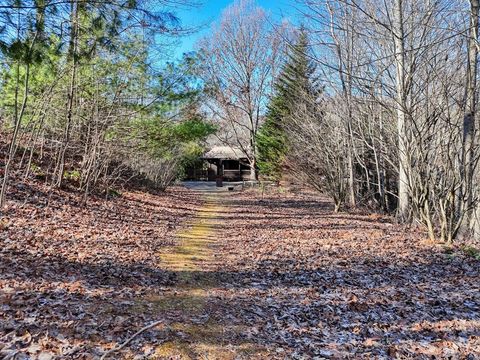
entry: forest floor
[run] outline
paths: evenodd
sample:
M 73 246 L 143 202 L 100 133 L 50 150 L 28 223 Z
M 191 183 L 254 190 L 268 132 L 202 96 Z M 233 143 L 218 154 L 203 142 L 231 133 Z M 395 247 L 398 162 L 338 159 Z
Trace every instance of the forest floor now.
M 103 357 L 113 359 L 241 359 L 377 358 L 480 359 L 480 261 L 458 248 L 429 243 L 422 232 L 395 224 L 390 217 L 357 213 L 334 213 L 330 202 L 312 193 L 274 193 L 263 195 L 256 191 L 212 193 L 197 192 L 180 187 L 173 188 L 163 194 L 128 191 L 113 199 L 91 197 L 86 207 L 81 205 L 81 196 L 73 192 L 50 191 L 37 183 L 16 185 L 0 222 L 0 357 L 14 359 L 94 359 Z M 133 337 L 136 332 L 155 322 L 159 323 Z M 128 341 L 121 349 L 106 353 Z

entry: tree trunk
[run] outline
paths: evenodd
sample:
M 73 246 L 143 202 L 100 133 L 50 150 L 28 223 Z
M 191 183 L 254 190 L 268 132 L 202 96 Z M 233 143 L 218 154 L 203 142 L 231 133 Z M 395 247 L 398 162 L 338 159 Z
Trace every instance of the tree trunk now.
M 356 206 L 355 180 L 354 165 L 354 143 L 352 129 L 352 85 L 352 55 L 354 44 L 352 29 L 351 24 L 352 18 L 352 14 L 348 13 L 349 7 L 345 7 L 344 19 L 343 19 L 348 38 L 345 44 L 341 44 L 339 39 L 335 32 L 334 17 L 334 10 L 327 2 L 327 8 L 330 14 L 330 33 L 335 45 L 338 62 L 338 73 L 342 87 L 342 91 L 346 104 L 347 113 L 346 116 L 346 129 L 348 133 L 348 140 L 346 144 L 347 165 L 348 179 L 348 200 L 350 207 L 355 208 Z
M 4 174 L 2 182 L 2 186 L 0 192 L 0 209 L 5 205 L 6 195 L 8 187 L 9 174 L 11 166 L 14 160 L 17 147 L 17 140 L 21 125 L 21 122 L 24 115 L 28 100 L 29 90 L 30 67 L 27 62 L 26 68 L 24 84 L 24 93 L 20 111 L 19 113 L 18 110 L 17 95 L 16 95 L 15 112 L 15 123 L 14 130 L 11 141 L 9 147 L 9 152 L 4 171 Z M 16 93 L 18 95 L 18 81 L 17 86 Z M 17 74 L 19 77 L 19 68 Z
M 79 28 L 78 19 L 78 1 L 71 1 L 71 29 L 69 49 L 70 56 L 72 57 L 72 65 L 69 88 L 67 95 L 67 116 L 65 128 L 62 141 L 60 147 L 58 156 L 56 169 L 57 171 L 57 176 L 55 186 L 60 188 L 62 186 L 65 164 L 65 156 L 68 145 L 70 141 L 70 135 L 72 123 L 73 113 L 74 94 L 75 90 L 77 67 L 77 54 L 78 32 Z
M 474 157 L 475 137 L 476 85 L 477 70 L 478 62 L 478 52 L 477 41 L 478 37 L 479 0 L 470 0 L 470 26 L 468 40 L 468 51 L 467 70 L 465 88 L 465 101 L 463 125 L 462 153 L 461 166 L 461 173 L 463 184 L 459 199 L 460 212 L 458 214 L 460 218 L 464 216 L 466 226 L 471 226 L 477 233 L 479 227 L 475 216 L 479 209 L 472 209 L 475 205 L 473 202 L 474 190 L 474 171 L 475 155 Z
M 347 152 L 348 162 L 348 177 L 349 199 L 349 203 L 350 207 L 354 208 L 356 207 L 355 186 L 354 168 L 353 155 L 353 146 L 349 140 L 349 144 L 350 144 L 347 148 L 348 154 Z
M 393 19 L 394 27 L 393 31 L 395 54 L 396 75 L 397 109 L 397 126 L 399 167 L 398 190 L 398 216 L 401 221 L 405 221 L 408 217 L 409 209 L 408 172 L 407 173 L 408 165 L 407 140 L 406 117 L 406 91 L 405 80 L 406 76 L 405 63 L 404 35 L 403 18 L 403 0 L 395 0 Z
M 257 150 L 256 137 L 257 135 L 255 130 L 254 130 L 250 132 L 250 143 L 252 154 L 251 153 L 250 166 L 251 170 L 250 175 L 250 180 L 253 181 L 257 181 L 258 179 L 257 166 L 256 160 L 257 162 Z M 253 122 L 253 118 L 254 117 L 250 116 L 252 125 L 252 129 L 255 129 L 255 126 Z
M 250 180 L 252 181 L 256 181 L 257 179 L 257 175 L 256 162 L 255 158 L 253 158 L 250 163 Z

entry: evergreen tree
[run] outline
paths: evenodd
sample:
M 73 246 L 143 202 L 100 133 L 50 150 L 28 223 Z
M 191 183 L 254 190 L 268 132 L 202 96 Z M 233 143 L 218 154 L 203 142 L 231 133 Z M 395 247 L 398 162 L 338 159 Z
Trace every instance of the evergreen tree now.
M 288 139 L 285 134 L 285 126 L 290 115 L 301 100 L 307 96 L 314 96 L 320 92 L 319 86 L 315 76 L 316 69 L 314 63 L 309 57 L 309 50 L 308 37 L 306 31 L 302 27 L 294 44 L 290 46 L 288 53 L 288 58 L 275 85 L 274 94 L 270 101 L 264 124 L 261 127 L 257 135 L 257 140 L 259 156 L 258 166 L 261 174 L 273 180 L 278 181 L 282 174 L 282 170 L 288 150 Z

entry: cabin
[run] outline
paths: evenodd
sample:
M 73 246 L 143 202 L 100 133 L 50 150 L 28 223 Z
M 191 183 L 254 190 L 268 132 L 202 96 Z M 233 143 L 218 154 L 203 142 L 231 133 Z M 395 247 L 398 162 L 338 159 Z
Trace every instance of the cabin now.
M 215 146 L 203 155 L 200 159 L 201 160 L 197 166 L 190 168 L 187 172 L 187 180 L 202 181 L 215 181 L 222 177 L 224 181 L 237 181 L 250 180 L 251 172 L 247 156 L 245 154 L 241 149 L 228 146 Z

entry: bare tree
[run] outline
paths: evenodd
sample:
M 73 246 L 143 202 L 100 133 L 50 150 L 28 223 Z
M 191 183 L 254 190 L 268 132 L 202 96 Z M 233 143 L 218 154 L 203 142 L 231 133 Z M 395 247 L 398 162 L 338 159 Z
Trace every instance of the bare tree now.
M 309 20 L 310 36 L 316 43 L 315 57 L 318 62 L 323 81 L 327 84 L 326 99 L 329 109 L 345 120 L 336 136 L 343 147 L 334 146 L 346 160 L 352 154 L 353 166 L 345 166 L 351 194 L 352 168 L 355 181 L 355 196 L 359 204 L 376 204 L 384 210 L 396 209 L 399 219 L 416 221 L 425 226 L 431 238 L 452 241 L 457 235 L 462 222 L 471 228 L 475 223 L 478 190 L 476 184 L 479 146 L 476 141 L 475 115 L 477 102 L 476 81 L 478 62 L 478 2 L 445 1 L 393 0 L 381 2 L 370 0 L 337 0 L 321 1 L 310 0 L 302 2 L 306 5 L 305 17 Z M 345 180 L 337 178 L 343 185 Z M 333 119 L 327 112 L 326 118 Z
M 397 114 L 397 127 L 399 159 L 398 200 L 398 213 L 401 219 L 407 219 L 409 208 L 408 179 L 407 167 L 408 169 L 408 162 L 406 128 L 407 89 L 406 78 L 407 73 L 405 68 L 406 64 L 405 55 L 405 39 L 403 7 L 403 0 L 395 0 L 394 2 L 392 34 L 394 41 L 396 76 Z
M 330 17 L 329 20 L 330 34 L 334 50 L 332 55 L 337 57 L 338 77 L 340 81 L 342 98 L 345 100 L 344 106 L 340 107 L 345 109 L 344 113 L 345 131 L 348 133 L 346 153 L 348 169 L 348 183 L 349 203 L 351 207 L 356 207 L 356 201 L 354 163 L 354 156 L 352 126 L 353 115 L 352 112 L 353 88 L 352 77 L 353 73 L 352 69 L 354 62 L 353 58 L 356 39 L 355 33 L 353 27 L 355 23 L 355 15 L 350 6 L 336 6 L 332 1 L 327 1 L 326 6 Z
M 325 193 L 331 197 L 335 205 L 334 212 L 338 211 L 344 206 L 348 193 L 348 176 L 349 170 L 348 157 L 344 149 L 348 147 L 346 143 L 349 138 L 345 136 L 343 119 L 336 114 L 335 108 L 337 104 L 333 101 L 322 101 L 312 94 L 304 93 L 302 98 L 298 100 L 294 110 L 285 122 L 285 129 L 289 140 L 290 152 L 288 156 L 289 161 L 294 164 L 296 176 L 320 191 Z
M 8 187 L 10 171 L 13 164 L 17 149 L 17 141 L 20 134 L 22 121 L 26 112 L 29 99 L 30 87 L 30 74 L 33 55 L 41 29 L 38 25 L 33 29 L 29 28 L 21 29 L 24 24 L 21 20 L 20 13 L 16 25 L 16 42 L 23 44 L 23 51 L 15 55 L 16 61 L 16 74 L 14 102 L 13 132 L 9 146 L 8 156 L 6 162 L 0 192 L 0 209 L 4 206 Z M 24 67 L 23 84 L 21 84 L 21 68 Z M 20 91 L 24 92 L 20 102 L 19 95 Z M 43 13 L 37 21 L 43 22 Z
M 278 34 L 270 23 L 264 11 L 252 1 L 244 0 L 239 0 L 225 10 L 219 23 L 213 29 L 212 35 L 202 40 L 199 44 L 201 56 L 201 67 L 200 74 L 206 85 L 208 97 L 207 105 L 214 117 L 226 127 L 231 138 L 226 140 L 230 146 L 236 146 L 240 147 L 248 159 L 253 180 L 257 178 L 256 161 L 257 154 L 256 135 L 267 105 L 268 98 L 280 59 L 282 42 Z
M 476 163 L 475 159 L 476 147 L 476 141 L 475 137 L 476 133 L 475 118 L 476 120 L 477 92 L 478 48 L 478 37 L 479 15 L 480 4 L 478 0 L 470 0 L 469 23 L 467 42 L 467 64 L 465 82 L 465 94 L 463 114 L 463 127 L 462 148 L 460 164 L 460 171 L 463 181 L 463 185 L 459 193 L 460 197 L 458 202 L 459 212 L 459 216 L 466 211 L 467 213 L 466 219 L 467 223 L 467 227 L 472 227 L 480 229 L 478 221 L 473 210 L 475 206 L 473 197 L 475 192 L 473 180 L 474 182 Z

